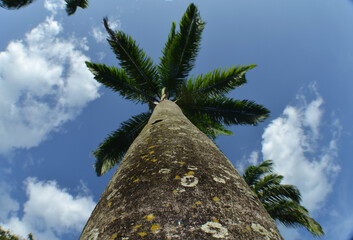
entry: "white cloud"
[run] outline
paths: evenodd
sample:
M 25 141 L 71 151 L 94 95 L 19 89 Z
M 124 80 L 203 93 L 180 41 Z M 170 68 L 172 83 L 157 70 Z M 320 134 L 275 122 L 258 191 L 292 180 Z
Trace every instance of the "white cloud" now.
M 92 27 L 92 31 L 91 34 L 94 39 L 98 42 L 102 42 L 106 39 L 107 35 L 101 28 L 97 27 Z
M 48 10 L 53 14 L 56 14 L 58 10 L 60 10 L 65 9 L 66 5 L 66 4 L 65 0 L 45 0 L 44 3 L 44 7 Z
M 0 153 L 7 153 L 14 148 L 29 148 L 34 147 L 47 138 L 48 134 L 59 127 L 64 123 L 75 118 L 82 108 L 89 102 L 99 97 L 98 90 L 99 85 L 95 80 L 83 62 L 90 59 L 82 53 L 80 48 L 85 39 L 77 39 L 73 37 L 66 39 L 58 37 L 63 27 L 51 17 L 47 19 L 29 32 L 23 40 L 10 42 L 5 51 L 0 52 L 0 111 L 7 114 L 0 114 Z
M 18 202 L 14 201 L 13 200 L 9 194 L 9 193 L 11 190 L 10 186 L 0 182 L 0 191 L 1 195 L 0 200 L 0 221 L 2 221 L 10 217 L 14 214 L 19 210 L 19 206 Z
M 249 159 L 250 160 L 248 160 L 251 165 L 256 165 L 258 164 L 259 152 L 255 151 L 254 151 L 250 154 Z
M 287 106 L 284 111 L 282 116 L 275 119 L 267 126 L 263 134 L 262 151 L 264 159 L 272 159 L 275 165 L 274 167 L 275 171 L 284 176 L 284 182 L 290 184 L 295 185 L 300 189 L 303 200 L 302 204 L 311 211 L 319 209 L 324 202 L 327 195 L 331 192 L 334 178 L 339 170 L 339 166 L 336 162 L 337 154 L 336 144 L 340 129 L 338 120 L 334 121 L 326 130 L 331 129 L 333 135 L 329 141 L 319 140 L 329 133 L 320 131 L 321 130 L 323 110 L 321 107 L 323 100 L 316 92 L 316 99 L 307 104 L 305 102 L 298 106 Z M 302 95 L 301 99 L 306 99 Z
M 64 189 L 60 188 L 55 181 L 39 181 L 34 178 L 28 178 L 25 182 L 26 192 L 28 198 L 23 207 L 23 216 L 19 217 L 14 215 L 6 219 L 1 219 L 3 227 L 18 235 L 25 237 L 29 232 L 33 233 L 35 239 L 41 240 L 59 240 L 61 235 L 67 233 L 79 233 L 83 228 L 95 205 L 91 196 L 73 196 Z M 5 206 L 4 205 L 0 205 L 0 212 Z M 10 200 L 18 205 L 17 201 L 13 199 Z M 18 207 L 13 209 L 18 212 Z M 1 193 L 7 195 L 6 191 Z
M 93 26 L 92 29 L 91 33 L 90 33 L 93 38 L 98 42 L 103 42 L 108 36 L 108 35 L 103 26 L 99 27 Z M 109 26 L 113 31 L 117 30 L 121 28 L 121 24 L 120 20 L 114 17 L 110 18 L 109 19 Z

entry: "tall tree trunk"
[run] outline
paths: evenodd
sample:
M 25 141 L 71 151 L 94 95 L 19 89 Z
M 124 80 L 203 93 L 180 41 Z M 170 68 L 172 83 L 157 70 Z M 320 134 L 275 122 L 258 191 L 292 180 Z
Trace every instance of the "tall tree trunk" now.
M 277 239 L 282 239 L 275 224 L 260 202 L 230 162 L 210 139 L 196 128 L 183 114 L 179 107 L 171 101 L 165 100 L 157 105 L 148 123 L 130 147 L 123 160 L 108 185 L 87 223 L 79 240 L 150 239 Z

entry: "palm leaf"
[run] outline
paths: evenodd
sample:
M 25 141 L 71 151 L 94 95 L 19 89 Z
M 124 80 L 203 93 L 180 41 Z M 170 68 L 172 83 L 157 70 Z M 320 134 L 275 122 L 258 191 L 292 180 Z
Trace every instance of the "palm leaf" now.
M 167 77 L 166 74 L 168 71 L 168 64 L 167 66 L 168 58 L 168 52 L 170 48 L 170 46 L 174 38 L 176 33 L 175 31 L 176 27 L 176 24 L 173 20 L 172 25 L 170 32 L 168 36 L 168 39 L 162 51 L 162 56 L 160 59 L 160 63 L 158 67 L 159 72 L 160 76 L 160 79 L 162 79 L 165 77 Z M 161 86 L 161 87 L 162 88 L 164 86 Z M 162 84 L 162 80 L 161 83 Z
M 175 92 L 176 96 L 181 85 L 193 67 L 200 46 L 201 36 L 205 24 L 202 20 L 196 7 L 194 4 L 190 4 L 179 25 L 180 29 L 178 33 L 170 35 L 171 36 L 168 40 L 164 49 L 159 69 L 162 85 L 166 88 L 168 93 Z
M 207 116 L 205 116 L 201 118 L 194 118 L 196 117 L 186 115 L 186 116 L 195 126 L 199 128 L 199 130 L 206 134 L 210 139 L 215 140 L 216 137 L 220 135 L 231 135 L 234 133 L 231 131 L 226 129 L 222 124 L 218 122 L 214 122 L 209 119 L 207 119 Z
M 11 10 L 18 9 L 29 5 L 35 1 L 33 0 L 1 0 L 0 3 L 0 7 Z
M 84 9 L 88 7 L 88 0 L 65 0 L 66 4 L 66 11 L 68 15 L 71 15 L 75 13 L 77 9 L 77 7 L 82 7 L 80 8 Z
M 269 213 L 272 218 L 279 221 L 286 226 L 296 227 L 300 227 L 302 226 L 306 228 L 315 237 L 319 237 L 324 235 L 323 230 L 319 223 L 309 216 L 308 210 L 299 204 L 289 200 L 283 200 L 275 204 L 268 206 L 264 205 L 265 208 Z
M 120 62 L 121 67 L 123 68 L 129 77 L 133 79 L 141 86 L 143 86 L 144 90 L 151 95 L 158 95 L 160 91 L 158 79 L 157 69 L 154 65 L 152 59 L 145 54 L 142 49 L 140 49 L 132 38 L 126 34 L 121 31 L 114 33 L 109 27 L 107 18 L 104 18 L 104 25 L 110 37 L 108 41 L 112 48 L 117 58 Z
M 256 104 L 252 101 L 246 100 L 235 100 L 231 98 L 223 97 L 215 97 L 205 98 L 199 97 L 201 98 L 195 98 L 190 101 L 190 99 L 182 99 L 178 102 L 181 107 L 190 114 L 197 116 L 201 114 L 205 114 L 213 121 L 220 122 L 226 125 L 236 125 L 247 124 L 256 125 L 257 123 L 262 121 L 269 116 L 269 110 L 260 105 Z
M 316 237 L 324 235 L 324 233 L 319 223 L 309 216 L 308 210 L 301 205 L 300 206 L 301 196 L 299 189 L 292 185 L 280 184 L 284 176 L 272 173 L 272 167 L 273 163 L 271 160 L 267 160 L 256 166 L 250 166 L 245 169 L 243 176 L 244 179 L 250 187 L 259 198 L 266 210 L 272 218 L 287 226 L 296 227 L 304 227 Z
M 135 82 L 135 80 L 128 77 L 124 70 L 117 68 L 113 67 L 109 67 L 103 64 L 98 64 L 87 62 L 85 63 L 89 69 L 94 75 L 96 80 L 101 83 L 108 87 L 117 92 L 124 97 L 129 100 L 133 100 L 137 102 L 150 103 L 158 100 L 152 96 L 148 95 L 144 90 L 142 85 Z
M 151 114 L 150 112 L 147 112 L 134 116 L 128 120 L 122 123 L 119 129 L 109 135 L 99 146 L 92 154 L 95 155 L 96 159 L 95 165 L 94 165 L 97 175 L 100 176 L 104 174 L 114 166 L 119 163 L 132 143 L 139 134 L 143 128 L 147 123 Z
M 301 200 L 301 196 L 300 192 L 297 187 L 296 187 L 292 185 L 279 184 L 277 185 L 273 185 L 262 190 L 261 199 L 261 201 L 265 202 L 278 201 L 285 199 L 289 199 L 299 204 Z
M 260 177 L 264 174 L 271 173 L 272 171 L 273 161 L 271 160 L 264 160 L 260 165 L 256 166 L 250 166 L 246 168 L 244 172 L 243 177 L 246 182 L 250 187 L 254 188 L 254 185 L 259 181 Z
M 264 204 L 265 209 L 266 209 L 272 218 L 279 221 L 286 226 L 291 226 L 298 227 L 304 224 L 305 222 L 305 217 L 308 213 L 308 211 L 302 206 L 290 200 L 282 200 L 274 204 L 270 204 L 268 205 Z
M 250 66 L 233 67 L 226 69 L 217 69 L 204 75 L 200 74 L 195 78 L 190 78 L 186 85 L 186 89 L 192 94 L 199 94 L 203 96 L 223 96 L 230 91 L 238 87 L 242 86 L 246 82 L 245 73 L 249 70 L 255 67 L 257 65 L 248 65 Z

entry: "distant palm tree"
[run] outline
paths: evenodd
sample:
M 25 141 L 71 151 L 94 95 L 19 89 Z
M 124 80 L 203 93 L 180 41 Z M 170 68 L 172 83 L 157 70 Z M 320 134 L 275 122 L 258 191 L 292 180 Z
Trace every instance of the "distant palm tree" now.
M 23 7 L 27 6 L 34 2 L 36 0 L 0 0 L 0 7 L 5 8 L 10 10 L 19 9 Z M 80 8 L 84 9 L 88 7 L 88 0 L 65 0 L 66 2 L 66 11 L 68 15 L 71 15 L 75 13 L 77 8 L 78 7 L 82 7 Z
M 24 240 L 23 238 L 19 238 L 19 237 L 11 233 L 10 231 L 6 231 L 1 228 L 1 225 L 0 228 L 0 240 Z M 28 234 L 28 238 L 26 239 L 30 240 L 34 240 L 33 237 L 32 233 Z
M 280 184 L 284 176 L 273 173 L 273 163 L 271 160 L 267 160 L 256 166 L 251 166 L 247 167 L 243 175 L 243 177 L 252 190 L 259 198 L 265 208 L 272 218 L 287 226 L 298 227 L 304 227 L 316 237 L 323 236 L 324 233 L 319 223 L 309 216 L 309 212 L 301 204 L 300 206 L 301 196 L 299 189 L 295 186 L 292 185 Z
M 104 18 L 104 25 L 109 34 L 109 43 L 120 63 L 121 68 L 109 67 L 103 64 L 86 63 L 96 80 L 118 93 L 128 100 L 147 104 L 150 110 L 140 114 L 123 123 L 119 129 L 108 136 L 94 152 L 96 157 L 95 170 L 98 175 L 102 175 L 121 161 L 119 166 L 91 215 L 81 235 L 80 240 L 95 239 L 154 239 L 214 239 L 218 238 L 247 239 L 263 239 L 265 234 L 267 239 L 282 239 L 274 222 L 230 162 L 220 151 L 211 140 L 220 134 L 228 135 L 233 133 L 225 128 L 229 125 L 246 124 L 254 125 L 266 118 L 269 112 L 266 108 L 247 100 L 236 100 L 224 96 L 230 91 L 244 84 L 246 71 L 255 65 L 234 67 L 214 70 L 207 74 L 194 77 L 188 77 L 199 49 L 204 24 L 195 5 L 191 4 L 182 18 L 178 32 L 173 24 L 159 65 L 154 65 L 152 60 L 138 46 L 132 38 L 121 31 L 113 32 L 109 27 L 108 20 Z

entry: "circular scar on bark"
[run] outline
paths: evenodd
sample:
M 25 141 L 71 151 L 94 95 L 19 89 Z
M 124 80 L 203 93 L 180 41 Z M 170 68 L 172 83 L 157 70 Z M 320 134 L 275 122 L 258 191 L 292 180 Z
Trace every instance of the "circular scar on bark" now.
M 195 187 L 198 183 L 198 178 L 193 175 L 186 175 L 188 176 L 184 176 L 181 180 L 181 185 L 185 187 Z
M 220 223 L 216 222 L 212 222 L 210 221 L 201 226 L 201 228 L 204 232 L 212 234 L 213 237 L 216 238 L 223 238 L 227 236 L 228 235 L 228 231 L 227 228 L 223 227 Z

